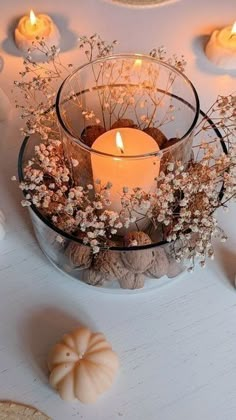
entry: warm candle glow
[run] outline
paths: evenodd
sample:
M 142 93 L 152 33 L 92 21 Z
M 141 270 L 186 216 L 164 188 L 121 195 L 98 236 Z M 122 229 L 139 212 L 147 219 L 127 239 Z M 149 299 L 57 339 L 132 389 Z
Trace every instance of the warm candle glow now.
M 220 29 L 214 30 L 206 46 L 206 54 L 209 59 L 215 64 L 222 68 L 230 70 L 236 70 L 236 20 L 233 25 L 229 25 Z
M 57 47 L 59 46 L 60 36 L 59 31 L 50 16 L 38 13 L 36 16 L 32 9 L 30 13 L 26 15 L 21 17 L 15 30 L 15 41 L 18 48 L 27 53 L 32 46 L 32 42 L 36 40 L 44 39 L 44 40 L 49 48 L 53 46 Z M 36 47 L 33 53 L 34 57 L 38 56 L 44 56 Z
M 235 23 L 234 23 L 232 28 L 231 35 L 236 35 L 236 20 Z
M 34 10 L 30 10 L 30 21 L 31 25 L 35 25 L 37 20 L 37 19 L 33 11 Z
M 116 134 L 116 144 L 117 148 L 119 148 L 121 153 L 124 153 L 124 147 L 121 135 L 119 131 Z
M 136 59 L 134 65 L 136 67 L 140 67 L 142 64 L 142 59 Z

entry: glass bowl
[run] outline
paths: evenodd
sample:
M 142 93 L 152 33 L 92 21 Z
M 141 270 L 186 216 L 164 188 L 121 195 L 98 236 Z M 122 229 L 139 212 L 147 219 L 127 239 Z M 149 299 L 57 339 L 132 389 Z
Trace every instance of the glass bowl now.
M 73 185 L 78 186 L 92 185 L 95 195 L 97 178 L 102 184 L 113 183 L 113 189 L 110 210 L 119 211 L 119 198 L 123 187 L 133 188 L 138 185 L 147 192 L 152 191 L 154 178 L 158 178 L 160 171 L 165 172 L 169 162 L 182 161 L 186 167 L 193 156 L 194 129 L 199 118 L 199 100 L 195 89 L 187 77 L 170 65 L 148 56 L 124 54 L 99 59 L 81 67 L 66 79 L 59 89 L 56 102 L 56 110 L 64 152 Z M 85 284 L 96 286 L 102 291 L 140 290 L 144 291 L 157 287 L 183 272 L 185 267 L 173 259 L 170 252 L 171 244 L 167 244 L 158 229 L 151 233 L 152 243 L 145 245 L 128 247 L 119 241 L 109 247 L 104 247 L 97 255 L 92 253 L 91 247 L 83 243 L 81 238 L 65 232 L 58 228 L 32 204 L 29 210 L 36 237 L 43 252 L 56 267 Z M 24 182 L 24 168 L 27 162 L 33 155 L 35 146 L 42 140 L 38 137 L 33 135 L 24 139 L 19 156 L 19 180 Z M 138 230 L 144 231 L 149 229 L 144 216 L 135 224 Z M 124 143 L 120 146 L 115 143 L 118 131 Z M 220 136 L 211 122 L 213 134 Z
M 29 208 L 29 212 L 36 237 L 43 252 L 56 268 L 80 281 L 80 283 L 88 287 L 88 276 L 91 270 L 88 266 L 91 254 L 91 250 L 89 246 L 84 245 L 80 239 L 59 229 L 32 204 Z M 159 278 L 151 275 L 149 269 L 148 271 L 144 285 L 139 277 L 133 284 L 134 287 L 143 286 L 143 288 L 130 290 L 121 288 L 118 278 L 106 279 L 106 275 L 98 275 L 96 284 L 96 277 L 90 279 L 92 285 L 100 286 L 96 290 L 115 293 L 140 292 L 148 291 L 169 283 L 174 280 L 172 279 L 185 271 L 185 267 L 180 264 L 174 265 L 175 271 L 169 271 L 169 278 L 166 274 Z M 120 248 L 116 247 L 112 247 L 104 250 L 106 260 L 118 259 L 122 258 L 126 255 L 131 255 L 130 260 L 137 257 L 151 257 L 146 254 L 152 252 L 157 254 L 157 250 L 163 249 L 165 253 L 169 256 L 169 247 L 172 246 L 165 241 L 161 241 L 149 245 L 130 248 L 124 247 Z M 20 182 L 24 182 L 24 166 L 32 156 L 34 151 L 34 147 L 40 143 L 40 138 L 34 135 L 24 138 L 19 155 L 18 169 Z M 213 138 L 218 137 L 223 151 L 227 154 L 227 149 L 221 134 L 212 121 L 208 118 L 208 123 L 211 127 L 211 131 L 209 134 L 209 141 Z M 219 192 L 220 198 L 223 198 L 223 184 Z M 193 145 L 199 143 L 198 135 L 194 140 Z M 202 118 L 206 119 L 207 117 L 201 110 L 200 112 Z M 160 258 L 163 259 L 163 252 L 160 250 Z

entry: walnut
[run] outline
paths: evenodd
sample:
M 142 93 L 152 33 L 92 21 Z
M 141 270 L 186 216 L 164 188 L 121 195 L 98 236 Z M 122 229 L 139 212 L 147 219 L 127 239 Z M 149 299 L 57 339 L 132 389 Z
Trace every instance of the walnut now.
M 162 149 L 165 147 L 166 147 L 168 141 L 166 137 L 162 132 L 162 131 L 155 127 L 148 127 L 143 130 L 143 131 L 152 137 L 156 141 L 159 146 L 160 149 Z
M 131 119 L 118 119 L 117 121 L 112 124 L 111 129 L 120 128 L 126 127 L 135 128 L 137 127 Z
M 83 280 L 88 284 L 91 285 L 95 286 L 99 286 L 103 284 L 105 280 L 106 280 L 104 275 L 101 273 L 91 268 L 87 270 L 86 269 Z
M 91 147 L 95 140 L 106 131 L 105 128 L 99 125 L 94 125 L 90 126 L 87 126 L 83 131 L 81 135 L 81 138 L 84 143 L 88 146 Z
M 142 250 L 135 250 L 125 251 L 121 253 L 121 257 L 123 262 L 127 269 L 128 269 L 132 272 L 137 273 L 142 273 L 148 270 L 152 264 L 154 260 L 154 253 L 152 249 L 146 249 Z M 151 244 L 152 242 L 150 238 L 146 233 L 139 231 L 133 231 L 135 232 L 130 232 L 125 235 L 124 240 L 124 246 L 132 246 L 135 240 L 136 246 Z
M 144 250 L 140 251 L 132 251 L 123 255 L 123 260 L 127 268 L 131 270 L 136 273 L 143 273 L 149 269 L 153 263 L 154 258 L 154 254 L 152 250 Z
M 152 243 L 152 241 L 150 237 L 144 232 L 140 231 L 133 231 L 129 232 L 125 235 L 123 240 L 124 242 L 124 246 L 128 247 L 132 246 L 134 241 L 135 241 L 137 246 L 142 245 L 147 245 Z
M 91 248 L 88 246 L 78 244 L 74 242 L 70 242 L 69 246 L 67 247 L 66 254 L 68 255 L 70 263 L 74 269 L 85 269 L 90 267 L 92 262 L 92 255 Z
M 168 268 L 167 275 L 169 278 L 173 278 L 176 277 L 182 273 L 185 269 L 185 268 L 182 263 L 178 263 L 171 255 L 168 255 L 169 266 Z
M 94 265 L 93 263 L 94 270 L 95 270 L 103 274 L 108 280 L 119 279 L 123 277 L 128 271 L 128 270 L 124 265 L 122 261 L 121 256 L 119 251 L 114 251 L 107 249 L 109 250 L 101 251 L 99 252 L 94 259 Z
M 124 289 L 139 289 L 144 287 L 145 277 L 143 274 L 137 274 L 130 272 L 128 272 L 125 276 L 120 279 L 119 280 L 120 287 Z
M 165 145 L 164 148 L 169 147 L 179 142 L 181 140 L 177 138 L 170 138 Z
M 147 274 L 152 277 L 159 278 L 160 278 L 168 273 L 169 267 L 169 263 L 167 255 L 165 251 L 162 247 L 158 247 L 153 250 L 155 257 L 153 263 L 149 269 L 148 269 L 146 274 Z

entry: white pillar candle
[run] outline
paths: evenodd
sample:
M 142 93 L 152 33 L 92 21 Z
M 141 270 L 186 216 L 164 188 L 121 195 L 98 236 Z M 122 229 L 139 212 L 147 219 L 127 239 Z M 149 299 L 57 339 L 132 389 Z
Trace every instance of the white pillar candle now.
M 159 176 L 160 166 L 160 159 L 157 155 L 145 157 L 134 157 L 134 156 L 147 154 L 159 151 L 159 146 L 153 138 L 141 130 L 130 128 L 121 128 L 108 131 L 97 138 L 93 144 L 92 149 L 105 153 L 113 155 L 113 157 L 92 153 L 92 159 L 91 157 L 94 182 L 98 178 L 103 186 L 108 182 L 112 182 L 111 194 L 110 198 L 112 203 L 110 209 L 118 212 L 121 208 L 120 200 L 123 193 L 123 187 L 131 188 L 139 187 L 147 193 L 152 191 L 155 186 L 155 177 Z
M 206 46 L 206 50 L 205 51 L 208 58 L 215 64 L 220 67 L 231 70 L 236 68 L 236 21 L 233 27 L 229 26 L 224 28 L 220 30 L 215 30 L 212 34 L 209 41 Z
M 42 14 L 36 15 L 31 9 L 30 16 L 24 16 L 19 20 L 18 25 L 15 30 L 15 41 L 18 48 L 25 52 L 27 52 L 30 47 L 32 47 L 32 42 L 36 40 L 36 38 L 40 40 L 43 39 L 49 47 L 53 46 L 57 47 L 59 46 L 60 38 L 59 30 L 51 18 L 47 15 Z

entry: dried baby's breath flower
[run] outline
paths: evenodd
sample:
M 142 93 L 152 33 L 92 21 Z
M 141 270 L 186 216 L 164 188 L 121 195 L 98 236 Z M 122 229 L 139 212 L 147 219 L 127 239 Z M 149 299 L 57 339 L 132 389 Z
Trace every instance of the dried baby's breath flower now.
M 148 193 L 139 188 L 130 188 L 123 186 L 120 202 L 120 211 L 112 211 L 112 183 L 108 182 L 104 187 L 99 179 L 85 187 L 73 185 L 70 171 L 64 157 L 63 148 L 57 124 L 54 105 L 58 85 L 72 69 L 72 64 L 64 65 L 60 59 L 59 52 L 55 47 L 49 48 L 43 40 L 36 40 L 24 61 L 24 68 L 20 73 L 20 81 L 15 81 L 15 86 L 21 94 L 16 100 L 16 105 L 25 124 L 22 130 L 23 135 L 39 134 L 42 140 L 35 148 L 34 154 L 24 167 L 24 181 L 19 185 L 26 195 L 21 204 L 26 207 L 33 205 L 59 229 L 73 235 L 80 235 L 84 243 L 92 247 L 93 253 L 97 253 L 102 246 L 109 246 L 109 241 L 118 234 L 134 225 L 138 228 L 140 221 L 148 220 L 154 229 L 162 228 L 163 238 L 172 243 L 171 248 L 177 262 L 187 258 L 190 262 L 189 272 L 193 269 L 196 259 L 203 268 L 207 258 L 215 258 L 211 239 L 216 236 L 223 242 L 227 238 L 218 225 L 214 212 L 221 207 L 227 211 L 228 202 L 236 196 L 236 95 L 219 96 L 197 126 L 196 139 L 201 134 L 201 141 L 194 146 L 195 158 L 187 166 L 180 162 L 169 162 L 156 179 L 154 191 Z M 138 95 L 143 98 L 138 105 L 136 127 L 143 129 L 155 124 L 155 112 L 149 113 L 147 95 L 155 105 L 155 111 L 159 104 L 156 94 L 156 84 L 159 76 L 152 65 L 142 67 L 143 80 L 134 86 L 129 83 L 130 64 L 124 61 L 122 71 L 119 75 L 122 83 L 110 89 L 104 88 L 100 95 L 104 129 L 105 129 L 105 114 L 112 120 L 112 113 L 115 106 L 119 121 L 127 107 L 135 107 L 134 96 Z M 106 43 L 96 34 L 89 37 L 84 36 L 79 39 L 79 46 L 89 61 L 97 57 L 105 57 L 113 53 L 116 42 Z M 165 61 L 183 73 L 186 63 L 183 57 L 168 57 L 164 46 L 151 51 L 150 56 Z M 100 120 L 92 109 L 84 109 L 75 92 L 71 91 L 71 96 L 76 102 L 85 122 L 100 124 Z M 100 67 L 99 72 L 104 80 L 111 82 L 112 73 L 111 64 L 103 62 Z M 40 64 L 33 61 L 31 53 L 35 49 L 39 49 L 45 56 L 47 60 Z M 162 123 L 167 124 L 174 119 L 174 106 L 171 102 Z M 223 134 L 220 140 L 218 135 L 209 140 L 208 133 L 212 129 L 212 125 Z M 171 71 L 169 79 L 169 89 L 175 80 L 175 72 Z M 74 158 L 71 163 L 75 169 L 79 166 L 78 160 Z M 63 239 L 59 234 L 56 239 L 59 243 L 63 243 Z M 97 74 L 94 79 L 98 82 Z M 222 145 L 224 150 L 219 152 Z

